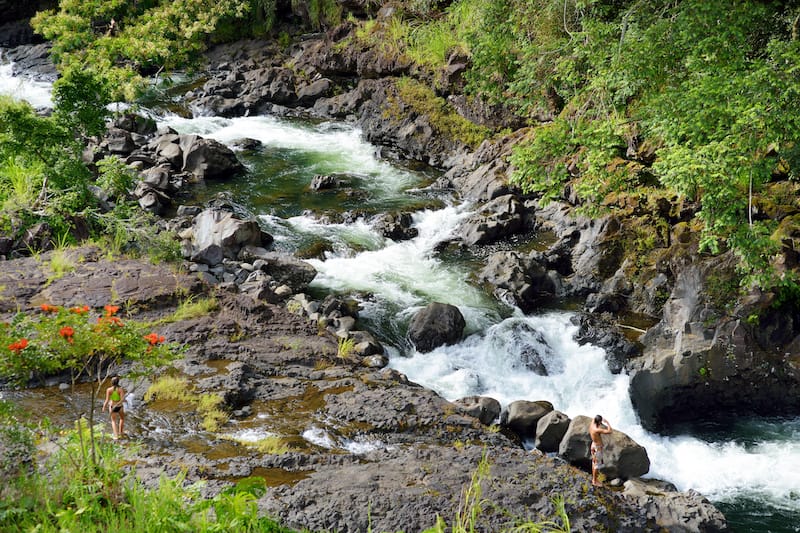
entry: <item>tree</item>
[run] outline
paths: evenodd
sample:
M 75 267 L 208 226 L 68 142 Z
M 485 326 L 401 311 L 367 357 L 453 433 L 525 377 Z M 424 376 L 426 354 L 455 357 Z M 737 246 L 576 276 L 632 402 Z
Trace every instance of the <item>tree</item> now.
M 102 384 L 108 377 L 113 368 L 123 362 L 133 363 L 134 373 L 145 373 L 163 365 L 173 358 L 175 351 L 174 347 L 164 343 L 164 337 L 152 332 L 145 334 L 145 330 L 137 324 L 123 321 L 118 315 L 119 307 L 110 305 L 105 306 L 102 313 L 96 316 L 88 306 L 77 306 L 67 309 L 43 303 L 39 313 L 19 313 L 8 323 L 0 325 L 0 376 L 21 385 L 39 377 L 66 371 L 70 373 L 73 384 L 80 379 L 88 379 L 91 384 L 92 400 L 89 415 L 91 462 L 96 462 L 94 425 L 95 401 Z

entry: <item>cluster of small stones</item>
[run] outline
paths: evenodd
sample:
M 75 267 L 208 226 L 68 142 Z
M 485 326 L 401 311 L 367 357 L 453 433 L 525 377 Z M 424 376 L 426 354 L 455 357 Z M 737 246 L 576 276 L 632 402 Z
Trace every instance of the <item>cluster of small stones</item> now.
M 383 368 L 389 363 L 383 345 L 368 331 L 356 330 L 359 304 L 354 300 L 349 298 L 341 298 L 330 295 L 321 301 L 311 299 L 305 292 L 295 295 L 286 302 L 287 309 L 306 317 L 317 325 L 320 330 L 326 330 L 336 336 L 342 344 L 346 341 L 352 341 L 351 348 L 345 353 L 340 353 L 341 356 L 353 358 L 362 365 L 371 368 Z

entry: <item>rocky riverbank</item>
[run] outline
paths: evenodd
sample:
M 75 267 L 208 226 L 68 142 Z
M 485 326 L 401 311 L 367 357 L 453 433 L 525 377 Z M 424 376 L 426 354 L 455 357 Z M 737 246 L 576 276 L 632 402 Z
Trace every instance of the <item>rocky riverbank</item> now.
M 218 48 L 209 55 L 209 82 L 186 96 L 194 105 L 217 114 L 271 113 L 350 120 L 362 129 L 366 138 L 392 152 L 442 168 L 446 173 L 433 187 L 453 189 L 481 206 L 476 216 L 464 224 L 459 243 L 485 253 L 486 262 L 478 277 L 495 287 L 496 296 L 530 312 L 553 300 L 578 299 L 593 318 L 591 337 L 607 339 L 611 367 L 631 373 L 631 397 L 644 425 L 651 430 L 669 431 L 671 425 L 704 416 L 714 419 L 737 414 L 776 415 L 795 414 L 800 408 L 800 312 L 794 304 L 754 289 L 743 298 L 736 292 L 736 257 L 730 252 L 711 257 L 699 251 L 699 232 L 693 220 L 698 205 L 677 198 L 625 196 L 607 199 L 615 214 L 596 218 L 581 217 L 574 197 L 568 189 L 561 200 L 544 205 L 509 185 L 511 147 L 530 133 L 501 108 L 487 109 L 460 94 L 465 60 L 453 55 L 445 77 L 436 81 L 437 92 L 428 94 L 449 114 L 489 128 L 510 127 L 513 132 L 471 147 L 433 115 L 422 113 L 402 89 L 407 77 L 427 77 L 396 57 L 365 49 L 347 23 L 327 33 L 311 36 L 284 51 L 263 43 L 246 42 Z M 760 216 L 770 216 L 787 229 L 800 212 L 800 184 L 778 176 L 773 187 L 791 190 L 782 206 L 758 206 Z M 492 244 L 507 243 L 511 236 L 532 232 L 552 235 L 555 241 L 545 252 L 493 251 Z M 786 231 L 777 259 L 779 273 L 798 270 L 800 263 L 800 235 Z M 630 147 L 627 162 L 647 165 L 656 156 L 642 148 Z
M 698 493 L 677 493 L 672 486 L 633 479 L 615 488 L 591 489 L 589 475 L 564 459 L 585 464 L 588 444 L 583 430 L 566 428 L 562 455 L 525 452 L 516 432 L 524 432 L 553 410 L 544 403 L 512 406 L 503 428 L 489 426 L 499 409 L 481 422 L 473 401 L 451 403 L 390 369 L 365 364 L 368 358 L 338 354 L 336 337 L 291 305 L 269 303 L 234 290 L 212 286 L 187 271 L 135 260 L 110 259 L 96 248 L 84 247 L 69 252 L 76 266 L 74 273 L 53 280 L 48 269 L 49 254 L 0 262 L 3 314 L 44 303 L 69 306 L 87 303 L 95 308 L 120 297 L 126 302 L 124 319 L 155 320 L 170 315 L 185 298 L 215 295 L 220 307 L 205 316 L 172 322 L 159 330 L 171 341 L 187 346 L 176 367 L 191 379 L 196 393 L 213 392 L 224 395 L 226 406 L 243 425 L 262 416 L 283 418 L 288 435 L 313 425 L 340 439 L 367 444 L 365 452 L 350 453 L 339 443 L 295 449 L 280 455 L 259 452 L 245 444 L 233 444 L 222 436 L 207 435 L 209 448 L 196 451 L 180 435 L 198 424 L 188 414 L 185 427 L 172 433 L 150 432 L 149 411 L 158 407 L 143 407 L 129 425 L 140 450 L 129 457 L 141 478 L 154 485 L 162 474 L 186 473 L 187 481 L 207 480 L 206 491 L 211 495 L 233 479 L 271 472 L 272 487 L 259 502 L 263 509 L 293 527 L 324 531 L 383 531 L 419 531 L 433 524 L 436 516 L 455 517 L 462 489 L 468 485 L 483 455 L 492 468 L 483 483 L 485 496 L 498 507 L 481 515 L 482 527 L 494 531 L 509 525 L 510 517 L 538 521 L 553 515 L 553 496 L 564 496 L 574 530 L 644 531 L 669 527 L 677 531 L 724 531 L 725 518 Z M 630 466 L 633 461 L 616 456 L 608 464 Z M 621 433 L 612 441 L 627 446 Z M 631 472 L 612 472 L 626 479 Z
M 646 453 L 623 434 L 614 435 L 619 452 L 610 465 L 609 477 L 620 479 L 619 488 L 592 490 L 585 470 L 588 451 L 582 417 L 570 420 L 542 398 L 507 407 L 499 432 L 490 425 L 501 414 L 486 397 L 450 403 L 388 368 L 378 339 L 354 329 L 358 310 L 345 300 L 315 301 L 304 293 L 315 272 L 300 260 L 269 251 L 271 238 L 226 205 L 179 205 L 193 181 L 227 176 L 241 168 L 234 154 L 216 142 L 156 129 L 137 117 L 117 122 L 95 147 L 94 159 L 110 153 L 123 157 L 142 175 L 136 194 L 142 207 L 166 217 L 163 228 L 181 236 L 186 263 L 179 269 L 134 261 L 109 261 L 95 248 L 76 249 L 76 271 L 50 281 L 46 255 L 0 262 L 3 313 L 43 304 L 99 306 L 122 297 L 134 318 L 156 318 L 170 313 L 185 295 L 215 295 L 221 307 L 209 315 L 168 325 L 163 334 L 189 348 L 177 368 L 191 377 L 199 392 L 222 392 L 228 408 L 244 421 L 261 415 L 305 417 L 303 427 L 310 420 L 347 440 L 366 439 L 378 445 L 365 454 L 345 453 L 341 447 L 296 451 L 281 455 L 259 454 L 241 445 L 222 459 L 174 445 L 169 439 L 142 433 L 143 451 L 135 458 L 138 474 L 153 484 L 160 473 L 187 470 L 188 480 L 207 479 L 210 493 L 231 479 L 275 469 L 286 473 L 287 482 L 277 483 L 259 503 L 292 527 L 337 531 L 396 530 L 416 531 L 432 525 L 437 514 L 450 518 L 483 453 L 492 466 L 484 494 L 508 514 L 487 512 L 485 530 L 497 530 L 511 515 L 538 521 L 553 514 L 552 496 L 563 495 L 574 529 L 708 531 L 725 530 L 724 518 L 697 493 L 679 493 L 667 484 L 635 479 L 647 472 Z M 508 185 L 510 148 L 528 133 L 513 116 L 469 102 L 459 91 L 464 62 L 454 56 L 437 94 L 451 112 L 486 127 L 512 126 L 514 132 L 474 147 L 443 130 L 433 117 L 418 113 L 399 88 L 401 76 L 415 75 L 410 64 L 359 46 L 348 23 L 325 34 L 312 35 L 284 50 L 270 43 L 250 41 L 219 47 L 209 54 L 208 81 L 184 97 L 193 108 L 226 116 L 269 114 L 332 118 L 357 123 L 367 139 L 396 156 L 417 160 L 447 171 L 433 187 L 453 189 L 482 206 L 451 246 L 468 246 L 486 259 L 477 277 L 493 287 L 497 297 L 532 312 L 544 303 L 569 298 L 584 301 L 580 337 L 607 349 L 610 369 L 632 373 L 631 396 L 646 427 L 669 430 L 669 422 L 750 410 L 762 414 L 796 412 L 800 405 L 800 314 L 772 304 L 771 295 L 753 293 L 749 299 L 730 304 L 724 283 L 734 264 L 729 254 L 714 258 L 701 256 L 691 221 L 693 207 L 663 199 L 619 198 L 620 214 L 596 219 L 577 216 L 569 195 L 545 206 Z M 547 232 L 554 242 L 543 252 L 522 252 L 507 244 L 510 236 Z M 402 213 L 391 213 L 388 231 L 397 238 L 410 235 Z M 45 232 L 32 241 L 3 242 L 9 256 L 35 242 L 46 243 Z M 790 236 L 784 259 L 787 268 L 796 268 L 797 236 Z M 339 338 L 354 338 L 357 348 L 345 359 L 337 354 Z M 548 455 L 524 452 L 521 439 L 533 440 Z M 647 330 L 640 338 L 625 335 L 634 329 Z

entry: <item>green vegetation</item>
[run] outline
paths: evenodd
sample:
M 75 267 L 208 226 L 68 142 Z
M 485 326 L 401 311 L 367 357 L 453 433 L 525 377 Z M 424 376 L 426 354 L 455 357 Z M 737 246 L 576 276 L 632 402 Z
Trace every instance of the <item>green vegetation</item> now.
M 220 307 L 215 297 L 209 297 L 197 298 L 190 296 L 179 303 L 174 313 L 153 322 L 154 326 L 159 325 L 197 318 L 208 315 Z
M 352 354 L 355 348 L 355 339 L 351 337 L 347 338 L 342 338 L 340 337 L 337 342 L 338 345 L 337 350 L 337 356 L 340 358 L 345 359 L 349 358 Z
M 800 113 L 800 92 L 795 69 L 800 59 L 800 7 L 778 3 L 767 4 L 750 0 L 732 5 L 699 1 L 646 3 L 640 0 L 502 0 L 495 2 L 459 0 L 442 9 L 437 2 L 405 1 L 391 19 L 361 23 L 356 39 L 389 55 L 404 56 L 434 75 L 427 76 L 433 86 L 452 52 L 468 54 L 473 64 L 467 73 L 467 91 L 492 103 L 503 103 L 533 126 L 513 152 L 514 183 L 545 200 L 562 199 L 568 186 L 585 214 L 596 215 L 624 207 L 608 199 L 620 194 L 660 195 L 691 206 L 701 227 L 700 251 L 716 255 L 730 249 L 736 252 L 741 289 L 755 286 L 774 291 L 778 302 L 798 301 L 800 287 L 797 272 L 773 268 L 773 260 L 787 236 L 800 226 L 796 221 L 779 225 L 781 213 L 796 213 L 796 186 L 784 184 L 800 180 Z M 459 119 L 425 83 L 405 79 L 398 85 L 403 104 L 430 117 L 432 126 L 444 135 L 458 134 L 472 147 L 491 134 Z M 547 114 L 552 120 L 539 122 Z
M 561 197 L 565 185 L 570 184 L 588 212 L 596 211 L 607 194 L 648 186 L 653 178 L 662 189 L 698 204 L 697 217 L 702 223 L 701 249 L 715 254 L 731 247 L 739 257 L 743 284 L 791 292 L 798 281 L 792 272 L 779 274 L 769 263 L 781 244 L 773 233 L 777 222 L 757 215 L 750 206 L 764 197 L 769 180 L 797 180 L 799 167 L 800 97 L 795 73 L 800 54 L 797 7 L 748 1 L 732 5 L 694 0 L 683 2 L 507 0 L 485 4 L 481 26 L 468 37 L 474 68 L 469 72 L 470 90 L 492 100 L 510 103 L 519 114 L 532 118 L 544 109 L 554 114 L 553 122 L 536 127 L 514 153 L 515 180 L 523 189 L 552 199 Z
M 431 125 L 437 132 L 447 137 L 459 140 L 471 147 L 475 148 L 491 134 L 490 130 L 475 124 L 458 114 L 448 106 L 443 98 L 436 96 L 433 90 L 426 85 L 411 78 L 402 78 L 396 83 L 401 102 L 394 102 L 394 108 L 387 111 L 388 116 L 398 118 L 402 115 L 400 111 L 402 104 L 411 108 L 414 113 L 428 117 Z
M 24 385 L 31 379 L 66 371 L 71 373 L 73 382 L 87 377 L 91 384 L 91 397 L 95 398 L 111 367 L 124 361 L 134 363 L 135 370 L 127 375 L 132 376 L 139 372 L 143 373 L 164 365 L 174 357 L 174 347 L 164 343 L 165 338 L 130 321 L 123 322 L 117 315 L 120 307 L 107 305 L 99 317 L 92 314 L 89 306 L 78 306 L 67 309 L 42 303 L 41 313 L 19 313 L 0 329 L 0 378 L 7 379 L 16 384 Z M 91 457 L 95 460 L 94 416 L 96 405 L 90 402 L 89 421 Z
M 180 256 L 178 242 L 175 236 L 158 233 L 151 215 L 144 212 L 126 198 L 134 180 L 131 172 L 117 157 L 99 161 L 96 171 L 91 170 L 82 159 L 82 152 L 88 139 L 105 131 L 106 105 L 110 100 L 108 88 L 94 75 L 88 72 L 68 71 L 54 86 L 55 111 L 49 116 L 38 116 L 28 104 L 0 96 L 0 230 L 13 239 L 21 238 L 27 229 L 41 223 L 49 230 L 42 242 L 31 243 L 30 253 L 38 252 L 37 247 L 57 246 L 61 250 L 74 241 L 74 228 L 78 225 L 88 228 L 94 237 L 105 242 L 112 253 L 147 253 L 157 260 L 172 260 Z M 94 184 L 102 187 L 116 203 L 112 211 L 102 212 L 97 197 L 89 190 Z
M 291 448 L 285 439 L 278 435 L 271 435 L 255 441 L 238 438 L 234 436 L 223 436 L 223 438 L 228 438 L 246 446 L 251 447 L 259 451 L 260 453 L 274 455 L 281 455 L 289 452 Z
M 190 388 L 187 379 L 168 375 L 160 378 L 149 387 L 144 397 L 145 402 L 150 402 L 154 400 L 171 400 L 183 402 L 194 406 L 201 418 L 201 427 L 210 432 L 215 432 L 229 420 L 229 415 L 224 409 L 224 398 L 217 393 L 199 393 Z
M 207 38 L 225 18 L 243 18 L 250 6 L 246 0 L 173 0 L 169 2 L 129 2 L 98 0 L 65 0 L 60 2 L 59 9 L 40 12 L 31 22 L 35 30 L 53 43 L 52 54 L 62 72 L 78 72 L 89 67 L 112 87 L 116 99 L 132 100 L 147 82 L 142 76 L 175 69 L 192 63 L 205 48 Z
M 0 203 L 4 207 L 0 227 L 5 233 L 13 237 L 19 237 L 25 229 L 39 222 L 46 222 L 56 236 L 69 234 L 75 217 L 89 218 L 89 213 L 96 205 L 96 199 L 89 191 L 91 173 L 80 157 L 87 138 L 104 131 L 105 105 L 108 101 L 107 92 L 93 78 L 82 73 L 72 73 L 60 79 L 54 86 L 54 99 L 56 108 L 51 116 L 44 117 L 37 115 L 27 103 L 13 101 L 7 97 L 0 96 L 0 164 L 0 183 L 8 186 L 0 187 Z
M 28 464 L 0 485 L 0 530 L 10 533 L 36 531 L 41 533 L 68 531 L 97 532 L 116 531 L 121 533 L 194 531 L 199 532 L 238 531 L 270 533 L 292 533 L 271 519 L 259 516 L 256 500 L 266 492 L 263 478 L 246 478 L 212 498 L 204 498 L 201 493 L 202 483 L 184 486 L 184 475 L 179 475 L 172 479 L 162 476 L 156 489 L 145 488 L 132 469 L 125 467 L 125 455 L 111 440 L 98 441 L 98 459 L 93 465 L 86 461 L 86 444 L 90 434 L 90 428 L 82 418 L 73 430 L 57 435 L 47 435 L 55 442 L 56 450 L 40 465 Z M 0 427 L 7 432 L 7 410 L 0 404 Z M 33 432 L 28 429 L 17 429 L 27 433 L 29 442 Z

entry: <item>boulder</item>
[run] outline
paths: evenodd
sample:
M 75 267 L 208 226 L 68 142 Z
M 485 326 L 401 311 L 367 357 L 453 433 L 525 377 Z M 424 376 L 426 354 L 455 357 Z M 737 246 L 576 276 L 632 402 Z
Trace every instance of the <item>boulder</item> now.
M 372 334 L 367 331 L 359 330 L 352 330 L 348 332 L 348 337 L 353 339 L 355 343 L 353 351 L 357 355 L 364 358 L 371 357 L 370 362 L 364 362 L 365 366 L 378 366 L 382 368 L 388 364 L 388 359 L 384 354 L 384 347 Z
M 409 240 L 417 236 L 419 232 L 417 228 L 413 227 L 413 218 L 411 213 L 407 212 L 397 213 L 398 214 L 390 213 L 381 216 L 376 220 L 375 225 L 384 236 L 395 241 Z
M 525 320 L 510 319 L 505 321 L 496 328 L 495 332 L 503 341 L 503 348 L 513 359 L 521 362 L 529 370 L 538 375 L 544 376 L 563 372 L 563 362 L 556 354 L 542 333 Z
M 182 171 L 190 172 L 200 179 L 219 179 L 231 177 L 243 171 L 244 167 L 230 148 L 213 139 L 204 139 L 194 135 L 181 135 L 179 143 L 183 154 L 183 160 Z
M 136 147 L 130 132 L 120 128 L 111 127 L 107 131 L 101 147 L 107 149 L 110 153 L 118 155 L 129 155 Z
M 637 479 L 628 479 L 624 484 L 623 496 L 627 499 L 634 501 L 636 506 L 647 519 L 653 521 L 661 531 L 691 531 L 714 532 L 729 531 L 727 521 L 723 514 L 703 496 L 692 488 L 685 492 L 679 492 L 675 486 L 667 482 L 654 479 Z
M 501 425 L 506 426 L 519 436 L 524 441 L 534 441 L 536 437 L 537 427 L 539 420 L 554 409 L 552 403 L 545 401 L 535 401 L 519 400 L 510 403 L 501 415 Z
M 454 344 L 461 340 L 466 321 L 457 306 L 437 302 L 433 302 L 415 314 L 409 325 L 408 338 L 419 352 L 429 352 L 440 346 Z
M 551 301 L 563 295 L 563 289 L 560 275 L 556 271 L 548 269 L 545 261 L 536 253 L 525 255 L 515 251 L 505 251 L 492 254 L 487 260 L 486 266 L 478 273 L 479 279 L 495 287 L 495 293 L 499 299 L 511 305 L 518 306 L 526 313 L 535 310 L 542 302 Z
M 332 175 L 315 175 L 312 180 L 308 188 L 313 191 L 328 190 L 337 188 L 341 182 L 336 176 Z
M 599 470 L 607 479 L 628 479 L 645 475 L 649 470 L 650 462 L 646 450 L 621 431 L 613 430 L 610 435 L 603 435 L 604 448 L 603 452 L 604 464 Z M 592 418 L 585 416 L 577 416 L 571 422 L 559 446 L 558 454 L 573 464 L 587 469 L 591 468 L 591 461 L 589 428 Z
M 501 412 L 501 404 L 495 399 L 490 397 L 480 396 L 471 396 L 459 399 L 453 402 L 458 408 L 460 412 L 476 418 L 486 425 L 490 425 L 497 419 Z
M 217 209 L 206 209 L 197 216 L 194 224 L 192 261 L 213 265 L 218 264 L 223 258 L 236 259 L 240 250 L 246 245 L 260 246 L 262 242 L 262 233 L 258 224 L 254 219 L 248 220 L 240 220 L 233 212 Z
M 611 372 L 618 375 L 630 360 L 641 355 L 641 346 L 629 340 L 619 329 L 616 325 L 598 315 L 584 312 L 579 312 L 570 318 L 571 323 L 579 327 L 574 337 L 579 344 L 583 345 L 588 343 L 603 348 L 606 352 L 606 361 Z
M 492 200 L 483 205 L 479 210 L 465 221 L 461 229 L 461 238 L 468 245 L 489 244 L 506 238 L 521 231 L 524 227 L 524 206 L 513 194 L 508 194 Z
M 170 190 L 170 168 L 166 166 L 156 166 L 148 169 L 141 173 L 141 181 L 143 183 L 151 188 L 166 192 Z
M 326 78 L 321 78 L 301 88 L 297 92 L 297 98 L 299 105 L 308 107 L 313 105 L 319 98 L 329 96 L 333 88 L 333 84 L 331 80 Z
M 538 449 L 545 453 L 558 452 L 560 443 L 566 433 L 570 423 L 570 419 L 565 413 L 555 410 L 553 410 L 541 417 L 537 423 L 536 432 L 536 436 L 534 446 Z
M 241 249 L 237 260 L 251 262 L 261 260 L 262 269 L 279 285 L 288 285 L 294 293 L 299 293 L 304 291 L 316 276 L 317 272 L 312 265 L 289 255 L 268 251 L 258 245 L 245 245 Z

